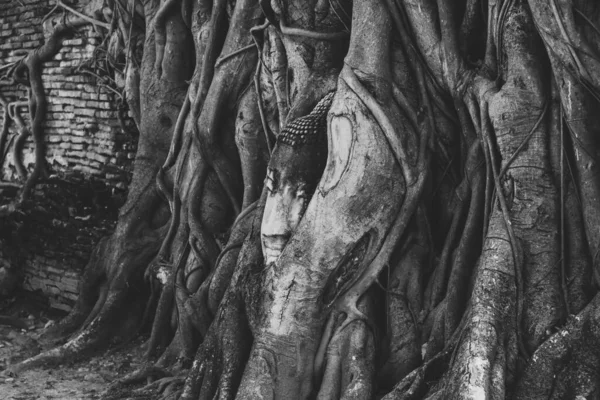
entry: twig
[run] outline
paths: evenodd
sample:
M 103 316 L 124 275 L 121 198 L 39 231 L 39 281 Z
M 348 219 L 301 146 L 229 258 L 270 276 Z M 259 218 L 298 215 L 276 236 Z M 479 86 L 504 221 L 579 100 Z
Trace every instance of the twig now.
M 99 80 L 98 85 L 110 90 L 122 99 L 123 99 L 123 95 L 115 89 L 109 85 L 102 82 L 103 81 L 112 81 L 115 85 L 116 83 L 114 80 L 107 76 L 102 76 L 94 72 L 87 69 L 81 68 L 83 69 L 79 69 L 80 72 L 91 75 L 95 77 Z
M 41 24 L 43 25 L 45 22 L 54 12 L 59 6 L 58 2 L 52 9 L 52 10 L 45 15 L 42 20 Z
M 232 244 L 228 244 L 219 254 L 214 264 L 215 268 L 217 268 L 222 259 L 226 254 L 228 252 L 232 250 L 237 248 L 241 248 L 243 245 L 243 241 L 239 242 L 233 243 Z M 192 270 L 190 273 L 186 274 L 186 283 L 188 278 L 190 274 L 191 275 Z
M 271 24 L 267 19 L 263 24 L 249 29 L 255 46 L 257 50 L 259 59 L 254 76 L 254 82 L 257 99 L 257 103 L 262 126 L 265 136 L 265 138 L 269 154 L 272 154 L 272 147 L 271 138 L 269 134 L 269 128 L 266 119 L 263 102 L 262 93 L 260 89 L 260 75 L 264 62 L 262 55 L 262 49 L 259 44 L 255 34 L 266 29 Z
M 504 26 L 508 15 L 508 11 L 512 6 L 513 0 L 507 0 L 502 4 L 498 19 L 497 18 L 495 29 L 496 48 L 497 70 L 497 79 L 499 79 L 501 75 L 500 70 L 502 66 L 502 59 L 503 55 L 502 50 L 502 45 L 504 33 Z
M 575 51 L 575 47 L 572 42 L 571 38 L 568 34 L 564 25 L 557 5 L 555 0 L 550 0 L 549 2 L 552 8 L 553 14 L 558 27 L 561 34 L 563 38 L 568 45 L 567 47 L 572 58 L 577 67 L 582 78 L 589 80 L 589 73 L 581 61 L 579 57 Z
M 6 152 L 4 150 L 7 136 L 9 131 L 9 123 L 10 119 L 8 107 L 8 103 L 4 97 L 0 94 L 0 104 L 2 105 L 3 115 L 2 126 L 0 129 L 0 164 L 1 166 L 6 158 L 2 155 Z
M 256 47 L 254 43 L 249 45 L 248 45 L 241 48 L 235 51 L 224 56 L 219 57 L 216 61 L 215 66 L 215 68 L 217 68 L 223 63 L 227 60 L 236 56 L 237 55 L 242 53 L 248 50 L 252 49 Z
M 27 106 L 29 105 L 28 101 L 14 101 L 16 102 L 11 102 L 6 105 L 8 112 L 8 113 L 11 118 L 11 119 L 15 119 L 19 118 L 21 124 L 25 125 L 24 124 L 22 119 L 21 119 L 17 116 L 16 115 L 18 106 L 19 107 Z
M 567 312 L 567 316 L 571 314 L 568 291 L 566 281 L 566 271 L 565 248 L 565 242 L 566 238 L 565 233 L 565 192 L 564 187 L 565 183 L 564 174 L 564 132 L 563 111 L 561 107 L 559 120 L 560 126 L 560 228 L 561 236 L 560 234 L 561 261 L 561 283 L 565 308 Z
M 256 71 L 254 75 L 254 82 L 257 99 L 258 108 L 262 126 L 264 133 L 269 155 L 272 153 L 273 146 L 271 142 L 271 138 L 269 134 L 269 128 L 266 119 L 263 102 L 262 94 L 260 88 L 260 81 L 259 77 L 262 69 L 262 64 L 258 61 Z
M 20 151 L 26 139 L 29 134 L 29 130 L 27 129 L 26 125 L 18 111 L 18 106 L 27 105 L 29 104 L 26 102 L 14 102 L 7 105 L 8 114 L 15 122 L 19 129 L 19 134 L 16 139 L 13 149 L 13 161 L 18 174 L 22 180 L 27 180 L 27 171 L 20 157 Z
M 577 13 L 585 20 L 598 35 L 600 35 L 600 31 L 592 21 L 582 12 L 576 7 L 573 4 L 573 8 L 575 11 Z
M 0 188 L 20 188 L 21 186 L 20 184 L 12 182 L 0 182 Z
M 413 163 L 409 162 L 409 157 L 395 130 L 393 125 L 386 113 L 373 97 L 366 91 L 349 65 L 345 65 L 340 76 L 349 87 L 361 100 L 367 107 L 372 114 L 384 133 L 389 145 L 398 161 L 401 168 L 407 186 L 411 186 L 415 182 L 413 167 Z
M 282 19 L 280 22 L 280 28 L 281 32 L 285 35 L 292 36 L 299 36 L 317 40 L 334 41 L 344 39 L 350 36 L 348 32 L 320 32 L 303 29 L 301 28 L 289 27 L 284 24 Z
M 104 28 L 108 30 L 110 30 L 110 24 L 97 20 L 86 15 L 72 8 L 65 4 L 60 0 L 57 0 L 57 6 L 59 6 L 79 17 L 88 22 L 96 26 L 99 26 Z
M 17 63 L 18 62 L 13 62 L 11 63 L 10 63 L 0 66 L 0 71 L 11 67 Z
M 393 82 L 393 96 L 395 100 L 399 107 L 403 110 L 405 115 L 412 125 L 416 132 L 418 130 L 417 111 L 410 103 L 396 82 Z
M 155 69 L 157 76 L 162 77 L 162 61 L 163 61 L 166 43 L 166 20 L 172 7 L 176 4 L 177 0 L 165 0 L 160 7 L 156 14 L 154 21 L 155 50 Z

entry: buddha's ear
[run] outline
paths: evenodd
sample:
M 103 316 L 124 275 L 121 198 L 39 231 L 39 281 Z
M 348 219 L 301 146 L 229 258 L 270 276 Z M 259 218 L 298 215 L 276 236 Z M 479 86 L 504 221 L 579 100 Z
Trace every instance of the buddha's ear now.
M 325 194 L 335 187 L 341 178 L 346 169 L 348 163 L 350 159 L 350 155 L 354 141 L 353 123 L 346 115 L 341 115 L 337 116 L 333 115 L 330 120 L 329 132 L 329 148 L 327 161 L 321 184 L 322 188 L 319 192 Z

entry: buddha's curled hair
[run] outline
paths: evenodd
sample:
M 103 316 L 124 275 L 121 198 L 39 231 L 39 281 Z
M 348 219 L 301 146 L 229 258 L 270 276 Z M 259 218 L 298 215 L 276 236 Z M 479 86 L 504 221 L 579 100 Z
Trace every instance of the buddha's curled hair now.
M 335 92 L 330 92 L 320 100 L 310 114 L 298 118 L 290 122 L 281 132 L 277 139 L 278 143 L 286 144 L 292 147 L 297 147 L 307 145 L 327 146 L 327 115 L 332 103 Z

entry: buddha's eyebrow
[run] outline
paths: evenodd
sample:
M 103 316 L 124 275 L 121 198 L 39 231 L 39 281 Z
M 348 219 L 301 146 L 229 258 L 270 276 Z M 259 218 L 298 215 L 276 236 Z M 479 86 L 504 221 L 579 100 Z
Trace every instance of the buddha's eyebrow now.
M 269 180 L 273 181 L 274 186 L 278 182 L 280 177 L 280 172 L 276 169 L 268 167 L 267 172 L 266 179 Z

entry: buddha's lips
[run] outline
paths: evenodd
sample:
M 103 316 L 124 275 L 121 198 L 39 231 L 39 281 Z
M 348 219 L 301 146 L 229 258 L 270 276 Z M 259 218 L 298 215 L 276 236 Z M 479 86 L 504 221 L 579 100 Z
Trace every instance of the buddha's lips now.
M 280 255 L 287 244 L 287 240 L 280 238 L 275 238 L 263 237 L 263 243 L 265 260 L 267 264 L 276 261 Z

